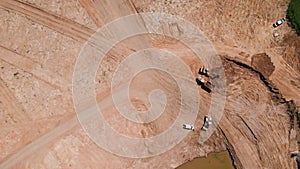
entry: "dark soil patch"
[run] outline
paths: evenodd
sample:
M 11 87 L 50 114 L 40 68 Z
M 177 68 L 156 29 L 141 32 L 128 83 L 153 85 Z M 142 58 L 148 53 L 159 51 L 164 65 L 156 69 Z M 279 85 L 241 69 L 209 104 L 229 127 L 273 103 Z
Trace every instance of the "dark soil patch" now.
M 261 53 L 253 55 L 251 62 L 251 66 L 256 70 L 260 72 L 264 77 L 268 77 L 272 74 L 275 69 L 275 67 L 271 61 L 270 57 L 265 53 Z

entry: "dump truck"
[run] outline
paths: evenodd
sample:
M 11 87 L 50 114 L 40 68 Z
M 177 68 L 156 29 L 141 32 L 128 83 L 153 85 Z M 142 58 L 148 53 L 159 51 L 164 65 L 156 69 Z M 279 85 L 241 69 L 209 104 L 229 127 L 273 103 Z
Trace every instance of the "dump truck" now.
M 199 86 L 202 86 L 200 87 L 209 93 L 212 91 L 212 87 L 213 87 L 210 81 L 205 81 L 204 78 L 200 77 L 196 78 L 196 81 Z

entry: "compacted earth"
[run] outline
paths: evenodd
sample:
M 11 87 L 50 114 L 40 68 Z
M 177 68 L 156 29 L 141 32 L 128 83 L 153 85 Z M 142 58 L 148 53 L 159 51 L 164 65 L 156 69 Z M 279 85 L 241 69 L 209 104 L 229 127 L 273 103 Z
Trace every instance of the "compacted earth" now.
M 236 168 L 247 168 L 251 169 L 266 168 L 271 169 L 296 168 L 296 159 L 291 158 L 291 153 L 298 150 L 297 139 L 298 126 L 296 118 L 297 107 L 300 103 L 300 40 L 286 23 L 277 28 L 273 28 L 272 23 L 285 16 L 289 0 L 213 0 L 63 0 L 59 1 L 53 0 L 0 0 L 0 151 L 0 168 L 153 168 L 174 168 L 197 157 L 205 157 L 210 153 L 228 150 Z M 144 158 L 131 158 L 119 156 L 102 148 L 90 139 L 80 124 L 76 116 L 72 94 L 72 80 L 77 57 L 86 41 L 102 26 L 122 16 L 144 12 L 159 12 L 180 16 L 198 27 L 213 45 L 222 63 L 226 77 L 226 100 L 223 114 L 217 128 L 209 139 L 204 142 L 199 141 L 200 128 L 203 124 L 203 119 L 210 107 L 211 95 L 201 88 L 197 88 L 201 100 L 195 124 L 195 131 L 189 132 L 185 138 L 169 150 L 155 156 Z M 166 94 L 167 102 L 164 113 L 152 122 L 140 124 L 132 123 L 121 115 L 111 102 L 111 85 L 115 71 L 124 59 L 137 51 L 151 47 L 158 49 L 169 50 L 178 55 L 188 67 L 196 78 L 202 64 L 186 46 L 175 40 L 158 35 L 143 35 L 126 39 L 118 44 L 105 56 L 95 75 L 95 100 L 105 107 L 103 118 L 118 132 L 132 137 L 143 138 L 154 136 L 161 133 L 173 124 L 178 114 L 181 92 L 173 78 L 165 72 L 152 69 L 138 73 L 132 80 L 129 88 L 131 104 L 139 111 L 145 111 L 150 108 L 149 93 L 158 88 Z M 188 82 L 197 85 L 193 78 L 180 77 Z M 88 107 L 94 102 L 87 100 L 84 105 Z M 130 29 L 132 24 L 118 29 Z M 121 78 L 119 89 L 123 89 Z M 275 33 L 280 35 L 275 37 Z

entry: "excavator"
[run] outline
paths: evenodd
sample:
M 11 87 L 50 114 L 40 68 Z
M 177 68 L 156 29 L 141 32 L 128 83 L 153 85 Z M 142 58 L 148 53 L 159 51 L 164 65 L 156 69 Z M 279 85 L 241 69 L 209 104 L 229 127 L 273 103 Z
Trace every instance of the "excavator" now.
M 212 83 L 208 80 L 205 80 L 205 78 L 208 79 L 212 78 L 211 77 L 210 73 L 208 68 L 205 68 L 204 66 L 200 68 L 198 74 L 205 76 L 205 77 L 200 76 L 197 78 L 196 79 L 197 84 L 200 86 L 201 86 L 201 88 L 209 93 L 211 92 L 213 87 Z M 214 75 L 213 79 L 215 77 Z

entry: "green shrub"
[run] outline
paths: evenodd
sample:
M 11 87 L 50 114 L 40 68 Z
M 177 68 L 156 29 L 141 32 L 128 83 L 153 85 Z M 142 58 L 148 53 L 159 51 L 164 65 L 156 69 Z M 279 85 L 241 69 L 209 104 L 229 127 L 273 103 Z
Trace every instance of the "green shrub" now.
M 298 35 L 300 35 L 300 0 L 291 0 L 287 11 L 287 18 L 289 19 L 290 25 L 293 29 L 294 28 Z

